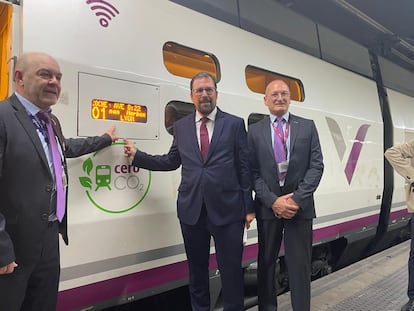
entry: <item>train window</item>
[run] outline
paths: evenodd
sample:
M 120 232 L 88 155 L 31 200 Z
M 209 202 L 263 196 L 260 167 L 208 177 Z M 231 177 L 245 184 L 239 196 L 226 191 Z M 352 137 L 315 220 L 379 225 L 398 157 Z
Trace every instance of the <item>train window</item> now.
M 184 102 L 180 101 L 171 101 L 166 105 L 165 110 L 165 127 L 168 133 L 172 135 L 173 135 L 173 126 L 176 121 L 189 114 L 194 112 L 195 108 L 193 104 L 191 103 Z
M 254 66 L 248 65 L 245 69 L 245 75 L 246 83 L 250 90 L 257 93 L 264 94 L 265 90 L 267 84 L 272 81 L 278 79 L 285 81 L 288 85 L 290 89 L 291 93 L 291 99 L 297 101 L 303 102 L 305 98 L 304 89 L 302 82 L 298 79 L 263 69 Z
M 269 117 L 269 115 L 268 114 L 252 113 L 251 113 L 248 118 L 248 126 L 257 122 L 261 121 L 261 120 Z
M 219 64 L 217 59 L 213 54 L 191 48 L 169 41 L 164 44 L 163 49 L 163 58 L 165 67 L 171 74 L 190 79 L 198 73 L 202 71 L 209 73 L 216 78 L 216 82 L 219 82 L 221 77 Z

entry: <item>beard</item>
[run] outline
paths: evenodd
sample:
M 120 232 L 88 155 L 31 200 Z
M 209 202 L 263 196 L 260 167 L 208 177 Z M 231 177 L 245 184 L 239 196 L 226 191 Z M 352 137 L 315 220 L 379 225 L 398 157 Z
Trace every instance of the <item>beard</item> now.
M 215 103 L 213 102 L 211 98 L 207 97 L 203 98 L 201 98 L 198 103 L 199 112 L 204 115 L 208 115 L 209 114 L 213 111 L 215 107 Z

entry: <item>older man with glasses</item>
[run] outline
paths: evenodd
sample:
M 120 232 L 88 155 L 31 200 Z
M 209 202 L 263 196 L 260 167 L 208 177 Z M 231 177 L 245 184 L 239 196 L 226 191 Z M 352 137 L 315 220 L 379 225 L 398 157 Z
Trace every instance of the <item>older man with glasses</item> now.
M 310 311 L 311 297 L 312 224 L 315 217 L 314 194 L 321 179 L 324 167 L 322 153 L 317 130 L 313 120 L 306 119 L 289 112 L 290 102 L 290 90 L 288 84 L 282 80 L 274 80 L 268 84 L 265 91 L 264 102 L 269 111 L 269 117 L 250 126 L 248 136 L 250 163 L 255 194 L 255 204 L 257 215 L 258 239 L 259 248 L 258 257 L 258 310 L 263 311 L 277 311 L 276 266 L 283 239 L 285 252 L 284 261 L 287 267 L 292 308 L 293 311 Z

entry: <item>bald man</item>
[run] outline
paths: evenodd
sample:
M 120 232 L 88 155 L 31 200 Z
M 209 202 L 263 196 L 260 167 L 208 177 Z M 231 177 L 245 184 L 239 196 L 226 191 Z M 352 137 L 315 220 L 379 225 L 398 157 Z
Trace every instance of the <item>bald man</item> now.
M 299 117 L 289 112 L 290 102 L 290 90 L 287 84 L 281 80 L 275 80 L 268 84 L 265 91 L 264 102 L 268 109 L 270 116 L 250 126 L 248 133 L 249 159 L 255 193 L 255 205 L 257 218 L 259 251 L 258 256 L 258 306 L 260 311 L 277 311 L 277 291 L 275 278 L 276 264 L 283 239 L 285 253 L 284 260 L 287 266 L 293 311 L 310 311 L 310 295 L 312 244 L 312 225 L 315 214 L 313 193 L 316 190 L 322 176 L 324 165 L 317 130 L 313 121 Z
M 58 63 L 52 56 L 43 53 L 32 52 L 21 55 L 17 62 L 14 74 L 16 89 L 15 93 L 0 104 L 0 278 L 0 309 L 10 311 L 26 310 L 35 311 L 55 311 L 56 307 L 60 270 L 59 231 L 67 245 L 68 241 L 66 207 L 67 189 L 63 186 L 63 216 L 58 219 L 56 211 L 57 197 L 55 171 L 52 158 L 52 149 L 59 150 L 56 154 L 62 180 L 61 185 L 67 185 L 67 173 L 66 158 L 75 157 L 98 150 L 111 145 L 117 138 L 114 134 L 115 128 L 111 128 L 104 135 L 87 138 L 65 139 L 62 133 L 59 121 L 51 112 L 51 107 L 57 103 L 61 90 L 62 74 Z M 47 134 L 46 123 L 50 123 L 54 129 L 51 135 Z M 60 148 L 52 148 L 51 139 L 55 140 Z M 39 112 L 44 112 L 49 119 L 41 119 Z

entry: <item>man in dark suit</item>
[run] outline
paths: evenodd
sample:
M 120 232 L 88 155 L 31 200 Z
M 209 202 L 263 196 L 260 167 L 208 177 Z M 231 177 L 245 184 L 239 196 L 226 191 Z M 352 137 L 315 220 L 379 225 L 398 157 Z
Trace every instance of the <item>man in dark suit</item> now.
M 216 81 L 210 74 L 202 72 L 196 75 L 190 82 L 191 98 L 197 111 L 175 122 L 173 130 L 174 139 L 168 154 L 153 156 L 137 150 L 131 142 L 126 141 L 125 154 L 131 158 L 133 165 L 151 170 L 165 171 L 174 170 L 182 165 L 182 179 L 178 191 L 177 208 L 189 266 L 189 287 L 193 311 L 210 311 L 209 280 L 208 267 L 211 235 L 214 238 L 217 262 L 221 277 L 224 311 L 239 311 L 244 309 L 243 304 L 242 244 L 244 224 L 248 227 L 254 217 L 251 193 L 246 130 L 243 119 L 226 113 L 216 107 L 217 94 Z
M 46 126 L 40 118 L 38 112 L 50 113 L 50 107 L 56 103 L 60 94 L 62 73 L 56 60 L 45 53 L 24 53 L 18 60 L 14 75 L 16 86 L 16 92 L 0 104 L 0 285 L 0 309 L 10 311 L 26 310 L 35 311 L 55 311 L 56 307 L 60 269 L 59 246 L 59 230 L 67 245 L 66 188 L 67 182 L 66 157 L 76 157 L 111 145 L 116 138 L 113 128 L 100 137 L 65 139 L 62 134 L 59 122 L 53 114 L 47 123 L 52 124 L 51 136 L 47 136 Z M 60 171 L 62 175 L 62 209 L 64 215 L 60 214 L 59 219 L 56 212 L 57 198 L 55 171 L 51 155 L 53 150 L 51 138 L 59 143 L 60 148 L 55 148 Z
M 312 247 L 312 224 L 315 214 L 313 194 L 317 187 L 322 176 L 324 165 L 317 131 L 313 121 L 296 116 L 288 112 L 290 101 L 290 91 L 288 86 L 284 81 L 276 80 L 269 83 L 266 88 L 264 102 L 270 113 L 270 117 L 250 126 L 248 133 L 249 156 L 255 194 L 255 203 L 257 218 L 259 251 L 258 258 L 258 303 L 260 311 L 277 311 L 277 294 L 275 278 L 275 270 L 282 239 L 284 240 L 285 260 L 287 266 L 293 311 L 305 311 L 310 310 L 310 291 Z

